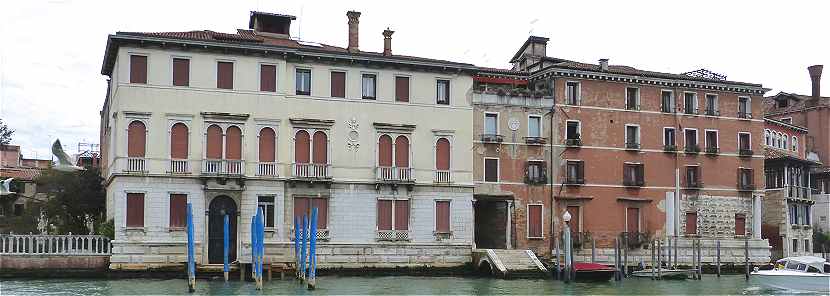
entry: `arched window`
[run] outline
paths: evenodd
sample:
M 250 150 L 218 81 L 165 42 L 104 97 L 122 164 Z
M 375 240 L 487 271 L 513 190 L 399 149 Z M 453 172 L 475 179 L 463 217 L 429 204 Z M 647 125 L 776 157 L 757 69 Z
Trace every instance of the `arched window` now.
M 405 168 L 409 167 L 409 142 L 407 137 L 403 136 L 398 136 L 395 141 L 395 166 L 401 168 Z
M 231 160 L 237 160 L 241 159 L 242 139 L 241 131 L 238 127 L 234 126 L 229 126 L 226 131 L 226 138 L 225 148 L 226 146 L 225 158 Z
M 768 146 L 770 146 L 770 132 L 767 128 L 764 132 L 765 145 Z
M 259 162 L 275 162 L 276 156 L 276 135 L 274 130 L 270 127 L 266 127 L 261 129 L 259 135 Z
M 128 127 L 128 152 L 127 150 L 128 157 L 145 157 L 146 137 L 146 127 L 144 123 L 138 120 L 135 120 L 130 123 Z
M 170 155 L 171 159 L 188 159 L 188 127 L 183 123 L 179 122 L 174 124 L 171 128 L 170 135 Z
M 313 157 L 312 161 L 316 164 L 327 164 L 327 136 L 323 131 L 318 131 L 314 133 L 312 141 L 313 141 Z
M 782 137 L 783 144 L 782 148 L 786 150 L 787 149 L 789 149 L 788 142 L 788 135 L 784 134 Z
M 798 140 L 796 136 L 793 136 L 791 141 L 792 151 L 797 152 L 798 150 Z
M 212 124 L 214 125 L 209 126 L 206 133 L 206 157 L 209 159 L 222 159 L 222 129 L 218 125 Z
M 780 148 L 782 147 L 781 136 L 781 134 L 780 133 L 776 133 L 775 136 L 775 147 Z
M 294 151 L 295 155 L 295 163 L 299 163 L 304 164 L 310 163 L 310 136 L 308 132 L 304 130 L 299 130 L 295 135 L 295 147 Z
M 378 141 L 378 166 L 383 167 L 392 167 L 392 160 L 393 156 L 392 155 L 393 151 L 392 150 L 392 140 L 390 136 L 386 135 L 381 135 Z
M 445 138 L 438 138 L 436 145 L 436 169 L 445 171 L 450 170 L 450 142 Z

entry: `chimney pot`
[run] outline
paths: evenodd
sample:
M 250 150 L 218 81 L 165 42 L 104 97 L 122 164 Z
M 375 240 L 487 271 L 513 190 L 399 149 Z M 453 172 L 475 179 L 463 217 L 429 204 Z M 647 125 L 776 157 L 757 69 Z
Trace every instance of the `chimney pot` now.
M 383 55 L 386 56 L 390 56 L 392 55 L 391 44 L 391 37 L 394 32 L 388 28 L 387 29 L 383 31 L 384 41 L 384 48 Z
M 359 20 L 361 13 L 357 11 L 347 11 L 348 23 L 348 46 L 347 48 L 349 52 L 358 52 L 359 50 L 358 30 Z
M 600 67 L 602 71 L 608 71 L 609 68 L 608 63 L 609 59 L 605 58 L 601 59 L 599 59 L 599 61 Z
M 823 68 L 823 65 L 815 65 L 807 67 L 808 69 L 812 84 L 812 98 L 816 100 L 820 97 L 820 84 L 821 76 Z

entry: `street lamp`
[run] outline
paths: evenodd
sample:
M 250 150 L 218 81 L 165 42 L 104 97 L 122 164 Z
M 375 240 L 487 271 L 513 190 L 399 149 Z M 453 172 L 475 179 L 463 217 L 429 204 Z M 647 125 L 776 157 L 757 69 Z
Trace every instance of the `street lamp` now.
M 570 213 L 566 210 L 562 217 L 565 222 L 564 227 L 563 235 L 565 247 L 565 279 L 566 283 L 570 281 L 572 277 L 572 250 L 571 236 L 569 227 L 569 223 L 572 217 Z
M 572 217 L 570 213 L 566 210 L 563 215 L 562 217 L 565 222 L 568 223 L 569 223 Z

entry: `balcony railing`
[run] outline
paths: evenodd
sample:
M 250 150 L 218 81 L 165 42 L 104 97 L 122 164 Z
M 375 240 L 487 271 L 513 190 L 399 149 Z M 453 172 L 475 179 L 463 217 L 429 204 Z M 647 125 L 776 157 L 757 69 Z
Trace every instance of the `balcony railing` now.
M 699 114 L 699 110 L 695 108 L 684 108 L 684 114 L 689 115 L 695 115 Z
M 639 150 L 640 148 L 640 143 L 636 142 L 626 142 L 625 144 L 625 148 L 628 150 Z
M 244 175 L 245 169 L 244 161 L 240 160 L 209 159 L 204 159 L 202 167 L 202 173 L 209 175 Z
M 386 167 L 380 166 L 376 168 L 376 178 L 378 181 L 393 182 L 414 182 L 413 173 L 413 169 L 408 167 Z
M 292 176 L 298 178 L 323 179 L 327 179 L 331 178 L 330 173 L 330 164 L 299 163 L 292 163 Z
M 257 164 L 257 168 L 256 175 L 259 176 L 263 176 L 274 177 L 278 176 L 277 168 L 277 164 L 274 162 L 260 162 Z
M 686 145 L 684 149 L 684 152 L 689 153 L 698 153 L 700 152 L 700 148 L 698 145 L 694 144 L 688 144 L 690 145 Z
M 739 183 L 738 185 L 738 189 L 741 190 L 746 190 L 744 191 L 753 190 L 755 189 L 755 185 L 751 183 Z
M 437 170 L 435 171 L 434 182 L 436 183 L 440 183 L 445 184 L 452 183 L 451 175 L 451 171 L 447 170 Z
M 738 153 L 740 157 L 741 156 L 752 156 L 753 154 L 753 150 L 749 149 L 739 149 Z
M 476 90 L 473 94 L 472 100 L 473 104 L 500 105 L 507 105 L 527 107 L 546 108 L 550 108 L 553 104 L 553 97 L 546 95 L 528 94 L 524 95 L 504 90 Z
M 379 241 L 410 241 L 410 230 L 377 230 L 376 235 L 376 239 Z
M 705 111 L 705 115 L 712 116 L 718 116 L 720 115 L 719 110 L 710 109 L 706 109 Z
M 542 145 L 546 143 L 546 138 L 542 137 L 524 137 L 525 141 L 526 144 L 535 145 Z
M 576 138 L 571 138 L 565 139 L 565 145 L 568 146 L 573 147 L 577 147 L 582 146 L 582 143 L 580 138 L 578 137 Z
M 706 147 L 705 149 L 705 153 L 708 154 L 718 154 L 719 152 L 719 148 L 717 147 Z
M 3 256 L 22 255 L 51 255 L 72 256 L 76 255 L 93 256 L 98 255 L 109 256 L 111 248 L 110 240 L 106 237 L 101 235 L 70 235 L 26 235 L 6 234 L 0 235 L 0 252 Z
M 631 110 L 636 111 L 640 110 L 640 105 L 630 104 L 627 103 L 625 106 L 626 111 L 627 110 Z
M 487 143 L 500 143 L 504 140 L 502 135 L 496 134 L 481 134 L 480 137 L 481 141 Z
M 141 157 L 128 157 L 127 160 L 127 166 L 125 169 L 126 172 L 145 172 L 146 168 L 145 164 L 146 164 L 145 158 Z
M 738 118 L 752 119 L 752 113 L 750 112 L 738 112 Z
M 686 187 L 692 189 L 698 189 L 703 187 L 703 186 L 702 182 L 698 179 L 693 179 L 695 180 L 686 180 Z
M 623 180 L 623 184 L 624 186 L 635 187 L 640 187 L 644 185 L 644 180 L 634 179 L 625 179 Z
M 569 176 L 565 178 L 564 183 L 566 185 L 581 185 L 585 183 L 585 182 L 584 178 L 580 177 Z
M 787 198 L 796 199 L 805 199 L 809 200 L 812 199 L 812 189 L 808 187 L 789 185 L 791 186 L 787 186 Z
M 189 173 L 188 162 L 187 160 L 183 159 L 171 159 L 170 162 L 170 173 L 177 174 L 184 174 Z
M 672 145 L 666 144 L 665 146 L 664 144 L 663 150 L 667 152 L 673 152 L 677 151 L 677 147 L 676 145 Z

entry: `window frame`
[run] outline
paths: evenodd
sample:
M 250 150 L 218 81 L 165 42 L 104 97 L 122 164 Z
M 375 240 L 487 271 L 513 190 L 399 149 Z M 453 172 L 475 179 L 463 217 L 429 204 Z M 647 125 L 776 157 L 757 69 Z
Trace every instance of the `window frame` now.
M 257 208 L 256 206 L 257 212 L 264 204 L 265 208 L 263 211 L 263 217 L 266 219 L 264 227 L 267 229 L 275 229 L 276 225 L 275 221 L 277 220 L 276 202 L 277 198 L 276 195 L 271 195 L 265 194 L 267 195 L 257 195 Z M 272 219 L 268 220 L 268 205 L 270 205 L 271 209 L 270 211 L 272 215 Z M 260 201 L 264 197 L 271 197 L 271 202 L 265 201 Z
M 436 105 L 445 105 L 450 106 L 451 96 L 452 84 L 450 79 L 444 78 L 436 78 Z M 445 101 L 442 101 L 442 99 L 439 95 L 438 87 L 441 83 L 445 83 L 445 92 L 446 96 Z
M 183 230 L 187 227 L 186 222 L 186 206 L 189 200 L 189 194 L 184 192 L 176 192 L 170 191 L 172 192 L 168 192 L 168 228 L 171 230 Z M 172 218 L 173 206 L 172 202 L 174 195 L 180 196 L 184 196 L 185 202 L 185 207 L 184 211 L 182 215 L 185 221 L 183 222 L 181 226 L 174 226 Z
M 259 79 L 257 81 L 257 88 L 259 92 L 272 93 L 276 93 L 278 90 L 278 82 L 279 64 L 276 63 L 260 62 L 259 61 L 257 69 Z M 268 90 L 263 90 L 262 81 L 262 70 L 263 66 L 274 66 L 274 91 Z
M 192 69 L 192 57 L 186 56 L 171 55 L 170 60 L 170 70 L 171 86 L 176 87 L 191 87 Z M 175 84 L 175 61 L 178 60 L 187 60 L 187 79 L 186 84 L 180 85 Z
M 566 159 L 565 162 L 565 183 L 570 184 L 585 184 L 585 160 L 570 159 Z M 570 168 L 572 165 L 576 165 L 576 175 L 572 179 L 570 173 L 571 172 Z
M 214 64 L 215 82 L 216 80 L 215 88 L 223 90 L 234 90 L 236 85 L 235 86 L 236 72 L 236 61 L 231 59 L 216 59 Z M 222 63 L 231 63 L 231 71 L 230 76 L 231 74 L 230 88 L 226 88 L 220 87 L 219 74 L 219 65 Z
M 720 148 L 719 143 L 719 130 L 715 129 L 704 129 L 704 147 L 707 148 L 714 148 L 718 149 Z M 708 133 L 710 132 L 714 132 L 715 136 L 715 146 L 711 146 L 709 142 Z
M 531 202 L 526 205 L 526 225 L 529 227 L 526 227 L 526 238 L 529 239 L 536 240 L 540 239 L 544 239 L 545 235 L 544 228 L 545 220 L 544 216 L 545 208 L 543 203 L 535 202 Z M 541 207 L 539 220 L 540 226 L 540 236 L 531 236 L 530 230 L 531 220 L 530 207 L 536 207 Z
M 149 54 L 133 52 L 129 52 L 128 55 L 128 82 L 131 84 L 145 84 L 145 85 L 149 84 L 149 70 L 150 58 Z M 145 67 L 144 72 L 144 82 L 133 82 L 133 62 L 132 58 L 135 56 L 145 57 L 144 58 Z
M 624 127 L 624 131 L 625 143 L 626 147 L 627 147 L 629 143 L 636 144 L 636 145 L 641 147 L 641 128 L 639 124 L 625 124 Z M 636 127 L 636 141 L 634 142 L 629 142 L 628 128 L 630 127 Z
M 640 106 L 641 98 L 640 87 L 631 86 L 627 86 L 625 92 L 624 110 L 634 111 L 638 111 L 642 108 Z M 628 105 L 629 101 L 629 89 L 633 89 L 636 90 L 635 104 L 634 106 L 630 106 Z
M 378 73 L 370 72 L 361 72 L 361 99 L 366 100 L 378 100 Z M 373 96 L 369 96 L 365 93 L 364 84 L 364 80 L 371 77 L 373 90 L 371 91 L 374 93 Z
M 677 138 L 676 140 L 677 135 L 676 133 L 677 129 L 674 127 L 663 127 L 663 146 L 665 147 L 669 146 L 669 143 L 667 143 L 667 139 L 666 135 L 667 135 L 666 131 L 668 130 L 672 130 L 672 137 L 673 143 L 671 143 L 671 147 L 672 145 L 676 150 L 677 144 Z
M 569 80 L 565 82 L 565 100 L 564 105 L 577 106 L 581 105 L 581 81 Z M 570 84 L 574 84 L 576 85 L 575 90 L 575 98 L 571 98 L 569 97 L 570 93 L 569 90 Z M 570 101 L 570 99 L 573 99 L 573 102 Z
M 142 229 L 142 230 L 146 227 L 147 217 L 146 207 L 147 201 L 147 192 L 141 191 L 126 191 L 124 195 L 124 225 L 127 230 L 134 229 Z M 130 194 L 140 194 L 142 199 L 142 213 L 141 222 L 142 222 L 140 226 L 136 225 L 130 225 L 129 212 L 129 202 Z
M 547 179 L 547 164 L 545 160 L 533 159 L 529 159 L 526 161 L 525 168 L 526 182 L 530 184 L 546 184 L 548 180 Z M 530 173 L 531 171 L 530 169 L 532 165 L 538 167 L 538 175 L 535 179 Z
M 394 101 L 400 103 L 411 103 L 412 101 L 412 82 L 413 78 L 411 75 L 401 74 L 396 74 L 392 76 L 394 77 L 395 92 L 395 96 Z M 398 92 L 397 87 L 397 82 L 398 78 L 406 78 L 407 80 L 407 99 L 406 101 L 400 100 L 399 99 L 397 95 Z
M 699 113 L 699 102 L 697 92 L 685 91 L 683 93 L 683 106 L 684 108 L 683 113 L 686 115 L 698 115 Z M 689 94 L 693 95 L 692 96 L 692 110 L 688 109 L 689 106 L 687 106 L 686 101 L 686 96 Z M 691 113 L 688 112 L 691 111 Z
M 483 172 L 482 179 L 484 183 L 499 183 L 501 179 L 500 178 L 500 158 L 496 157 L 483 157 L 483 164 L 484 166 L 482 172 Z M 487 178 L 487 161 L 489 160 L 495 160 L 496 162 L 496 180 L 494 181 L 488 181 Z
M 661 89 L 660 92 L 660 100 L 661 104 L 660 111 L 662 113 L 677 113 L 677 104 L 676 100 L 675 93 L 673 90 L 667 89 Z M 665 93 L 669 93 L 670 95 L 670 100 L 671 106 L 668 106 L 664 105 L 663 98 L 663 94 Z M 671 108 L 666 108 L 669 107 Z
M 581 134 L 582 136 L 581 127 L 582 129 L 581 120 L 569 119 L 567 120 L 566 121 L 565 130 L 564 137 L 565 135 L 565 140 L 572 139 L 580 140 L 582 139 Z M 568 128 L 568 124 L 570 123 L 572 122 L 576 123 L 576 128 L 577 132 L 576 133 L 577 137 L 573 138 L 569 138 Z
M 295 89 L 295 95 L 304 96 L 311 96 L 312 90 L 313 77 L 313 73 L 312 68 L 308 67 L 295 67 L 294 83 Z M 308 92 L 301 91 L 298 87 L 298 74 L 301 72 L 308 73 Z
M 752 107 L 751 105 L 752 101 L 751 97 L 747 96 L 739 96 L 738 99 L 738 115 L 737 117 L 741 119 L 752 119 Z M 741 110 L 742 103 L 741 99 L 746 99 L 746 109 L 743 113 Z
M 747 145 L 748 150 L 753 150 L 752 147 L 752 136 L 750 132 L 739 132 L 737 133 L 738 137 L 737 142 L 739 151 L 740 150 L 743 149 L 741 145 L 741 135 L 747 135 L 748 142 Z
M 705 101 L 706 105 L 706 110 L 705 114 L 709 116 L 719 116 L 719 95 L 715 93 L 705 93 L 704 96 Z M 714 101 L 714 104 L 710 104 L 709 99 L 708 101 L 709 96 L 714 97 L 713 103 Z M 715 108 L 710 108 L 710 106 L 712 106 Z M 712 110 L 712 113 L 708 112 Z
M 412 199 L 408 198 L 384 197 L 378 197 L 376 200 L 376 215 L 376 231 L 381 231 L 378 219 L 380 214 L 378 211 L 380 210 L 377 205 L 382 201 L 391 201 L 391 209 L 390 207 L 391 215 L 391 223 L 389 231 L 404 231 L 411 232 L 413 224 L 412 223 Z M 407 229 L 398 229 L 398 226 L 396 224 L 396 213 L 397 205 L 398 201 L 407 201 Z
M 538 138 L 542 138 L 544 134 L 543 130 L 543 126 L 542 115 L 534 114 L 529 114 L 527 117 L 527 136 L 530 137 Z M 531 124 L 531 119 L 538 119 L 538 135 L 531 135 L 531 128 L 530 130 Z
M 623 162 L 623 173 L 622 177 L 623 181 L 623 186 L 628 187 L 640 187 L 645 186 L 645 176 L 644 163 L 638 162 Z M 626 182 L 625 171 L 630 165 L 638 168 L 634 170 L 633 182 Z
M 499 119 L 500 115 L 499 112 L 484 112 L 484 134 L 487 135 L 498 135 L 499 133 L 500 128 Z M 489 133 L 487 129 L 487 120 L 489 115 L 494 115 L 495 117 L 495 129 L 493 133 Z
M 452 199 L 435 199 L 433 203 L 433 214 L 435 218 L 433 221 L 434 225 L 433 226 L 433 230 L 435 234 L 447 234 L 451 235 L 453 233 L 452 228 Z M 438 229 L 438 219 L 440 218 L 438 215 L 438 202 L 447 202 L 447 213 L 448 211 L 447 219 L 447 223 L 448 231 L 444 232 Z
M 702 187 L 702 172 L 700 164 L 689 164 L 684 166 L 684 175 L 685 187 L 690 188 L 697 188 Z M 693 168 L 695 175 L 694 181 L 689 179 L 689 173 Z

